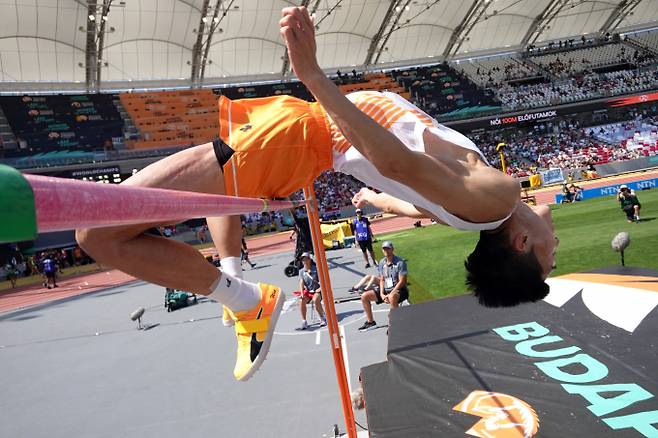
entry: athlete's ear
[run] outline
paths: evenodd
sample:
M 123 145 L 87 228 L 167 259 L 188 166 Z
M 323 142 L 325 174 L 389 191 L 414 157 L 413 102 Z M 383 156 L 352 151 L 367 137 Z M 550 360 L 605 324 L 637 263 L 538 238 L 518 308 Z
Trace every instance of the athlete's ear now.
M 530 237 L 526 230 L 515 232 L 511 234 L 511 245 L 513 249 L 519 252 L 526 252 L 530 246 Z

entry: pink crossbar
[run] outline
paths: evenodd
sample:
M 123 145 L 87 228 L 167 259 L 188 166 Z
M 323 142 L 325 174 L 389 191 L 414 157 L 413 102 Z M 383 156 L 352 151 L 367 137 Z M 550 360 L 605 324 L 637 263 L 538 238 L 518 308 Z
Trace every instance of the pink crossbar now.
M 291 201 L 270 201 L 262 199 L 244 198 L 123 185 L 106 184 L 26 174 L 25 177 L 32 187 L 34 193 L 38 232 L 47 232 L 69 230 L 79 228 L 94 228 L 147 223 L 174 223 L 193 218 L 225 216 L 277 210 L 295 207 L 299 203 Z

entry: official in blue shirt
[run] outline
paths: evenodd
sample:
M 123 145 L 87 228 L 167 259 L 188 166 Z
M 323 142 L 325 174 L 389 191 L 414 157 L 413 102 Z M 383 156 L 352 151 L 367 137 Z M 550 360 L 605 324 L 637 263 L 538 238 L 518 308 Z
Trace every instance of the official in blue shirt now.
M 356 213 L 357 217 L 353 221 L 351 225 L 352 231 L 354 233 L 356 241 L 361 249 L 366 263 L 365 268 L 370 268 L 371 266 L 369 262 L 367 253 L 369 252 L 372 260 L 373 265 L 377 265 L 372 245 L 373 235 L 368 218 L 363 216 L 363 213 L 361 209 L 356 209 Z
M 42 261 L 43 272 L 47 280 L 46 284 L 48 289 L 59 287 L 56 283 L 56 275 L 58 267 L 55 259 L 53 255 L 48 254 Z

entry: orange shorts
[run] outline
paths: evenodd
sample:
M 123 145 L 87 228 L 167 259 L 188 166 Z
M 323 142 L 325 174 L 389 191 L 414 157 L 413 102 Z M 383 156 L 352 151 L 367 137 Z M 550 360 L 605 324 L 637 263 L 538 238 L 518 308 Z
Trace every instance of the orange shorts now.
M 227 195 L 245 197 L 285 197 L 300 189 L 310 185 L 321 172 L 332 167 L 332 141 L 328 122 L 320 105 L 289 96 L 276 96 L 263 98 L 232 100 L 222 96 L 218 100 L 219 112 L 220 137 L 234 152 L 230 159 L 223 167 Z

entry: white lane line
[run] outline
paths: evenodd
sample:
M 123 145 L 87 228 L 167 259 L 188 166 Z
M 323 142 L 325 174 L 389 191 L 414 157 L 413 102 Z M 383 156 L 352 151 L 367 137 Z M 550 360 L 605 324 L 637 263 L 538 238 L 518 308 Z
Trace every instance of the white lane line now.
M 350 375 L 349 357 L 347 348 L 346 333 L 345 328 L 342 324 L 340 327 L 341 340 L 341 344 L 343 352 L 345 367 L 346 370 L 348 387 L 350 394 L 352 393 L 351 374 Z
M 317 331 L 316 334 L 315 343 L 316 345 L 320 345 L 321 339 L 321 331 Z
M 277 331 L 274 332 L 275 335 L 286 336 L 298 336 L 311 335 L 318 332 L 325 332 L 329 331 L 325 328 L 314 331 L 297 331 L 293 332 Z M 343 323 L 344 326 L 352 325 L 366 318 L 365 313 L 356 318 L 348 320 L 348 321 Z M 373 313 L 388 313 L 390 309 L 373 309 Z

